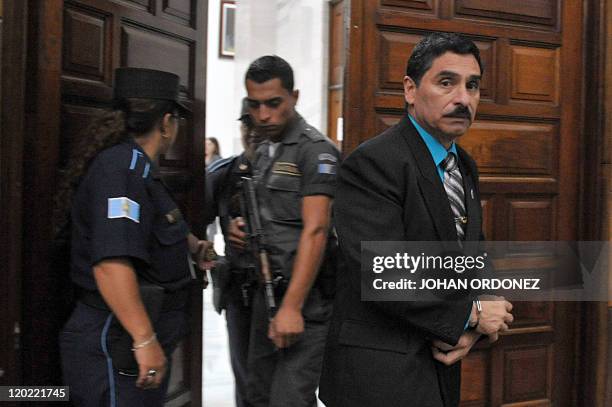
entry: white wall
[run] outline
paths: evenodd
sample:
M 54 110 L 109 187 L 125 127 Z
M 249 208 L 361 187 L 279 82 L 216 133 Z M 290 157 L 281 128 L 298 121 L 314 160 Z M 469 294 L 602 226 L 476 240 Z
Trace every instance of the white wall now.
M 207 64 L 206 77 L 207 81 L 206 102 L 206 137 L 215 137 L 219 140 L 222 157 L 228 157 L 236 152 L 233 140 L 239 137 L 239 126 L 237 120 L 238 103 L 235 98 L 235 64 L 233 59 L 219 57 L 220 8 L 221 0 L 208 0 L 208 19 Z
M 294 69 L 296 88 L 301 91 L 297 109 L 310 124 L 325 133 L 327 116 L 327 94 L 328 16 L 329 0 L 237 0 L 236 23 L 236 55 L 234 59 L 218 58 L 220 0 L 209 0 L 208 54 L 207 81 L 207 112 L 206 135 L 216 137 L 220 140 L 223 156 L 239 153 L 241 149 L 239 130 L 236 120 L 240 111 L 240 100 L 246 95 L 243 82 L 245 72 L 251 62 L 262 55 L 275 54 L 287 60 Z
M 241 86 L 237 91 L 237 98 L 245 95 L 242 83 L 244 74 L 250 62 L 260 56 L 268 54 L 276 54 L 287 60 L 294 70 L 296 88 L 301 91 L 297 109 L 312 125 L 325 132 L 326 123 L 327 98 L 328 12 L 329 0 L 238 0 L 238 30 L 237 37 L 238 45 L 236 59 L 236 80 Z

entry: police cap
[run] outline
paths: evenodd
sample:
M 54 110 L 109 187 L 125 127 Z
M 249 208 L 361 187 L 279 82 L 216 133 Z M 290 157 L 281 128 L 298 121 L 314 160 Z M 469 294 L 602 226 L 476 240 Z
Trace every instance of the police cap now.
M 179 77 L 172 73 L 156 70 L 140 68 L 123 67 L 115 69 L 114 96 L 114 100 L 117 101 L 127 98 L 136 98 L 166 100 L 174 101 L 182 114 L 192 111 L 179 100 Z

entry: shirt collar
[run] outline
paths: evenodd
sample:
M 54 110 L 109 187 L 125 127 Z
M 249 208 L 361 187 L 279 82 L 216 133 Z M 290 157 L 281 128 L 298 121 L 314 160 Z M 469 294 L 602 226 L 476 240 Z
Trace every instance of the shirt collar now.
M 439 141 L 420 126 L 412 116 L 408 115 L 410 120 L 425 143 L 433 159 L 436 166 L 439 166 L 442 161 L 448 156 L 448 152 L 453 152 L 457 157 L 457 150 L 455 142 L 452 142 L 451 147 L 447 150 Z
M 130 136 L 126 142 L 130 148 L 135 149 L 142 153 L 142 156 L 147 163 L 148 163 L 150 167 L 149 172 L 153 178 L 157 179 L 161 178 L 161 174 L 159 168 L 157 164 L 151 160 L 142 147 Z
M 295 112 L 294 118 L 288 123 L 286 128 L 283 131 L 283 138 L 279 141 L 285 144 L 294 144 L 298 142 L 304 126 L 304 120 L 299 113 Z

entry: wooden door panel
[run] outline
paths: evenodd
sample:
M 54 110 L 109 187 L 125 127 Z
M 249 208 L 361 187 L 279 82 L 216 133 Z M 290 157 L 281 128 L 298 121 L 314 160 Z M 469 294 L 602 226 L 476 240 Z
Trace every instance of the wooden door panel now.
M 531 401 L 532 405 L 550 405 L 552 397 L 553 349 L 553 344 L 544 344 L 540 345 L 535 345 L 511 347 L 505 348 L 503 352 L 504 383 L 503 394 L 503 404 Z
M 110 72 L 110 59 L 107 52 L 109 48 L 111 17 L 110 15 L 80 8 L 68 3 L 65 8 L 64 16 L 63 69 L 64 75 L 89 81 L 104 83 Z
M 381 0 L 381 7 L 388 6 L 395 8 L 401 9 L 405 11 L 430 14 L 437 15 L 439 8 L 439 0 Z
M 191 62 L 194 51 L 195 43 L 168 32 L 160 32 L 157 28 L 138 25 L 128 22 L 123 22 L 121 28 L 121 66 L 144 68 L 153 68 L 161 70 L 171 72 L 179 76 L 181 88 L 186 92 L 185 97 L 189 98 L 193 97 L 194 75 L 194 68 Z
M 412 52 L 415 45 L 422 39 L 422 35 L 411 33 L 404 33 L 389 31 L 381 31 L 379 33 L 379 50 L 382 61 L 380 65 L 379 76 L 379 90 L 383 90 L 403 92 L 403 82 L 402 80 L 405 75 L 405 63 Z
M 522 197 L 514 196 L 506 198 L 507 208 L 507 213 L 508 235 L 506 240 L 511 241 L 554 241 L 556 236 L 555 229 L 555 217 L 556 207 L 554 197 L 536 197 L 527 195 Z M 513 254 L 517 255 L 521 252 L 514 252 Z
M 111 0 L 112 2 L 134 8 L 140 10 L 147 11 L 153 13 L 154 9 L 154 4 L 155 0 Z
M 163 0 L 162 7 L 163 17 L 172 20 L 190 27 L 195 28 L 196 19 L 193 11 L 197 4 L 197 0 Z
M 61 75 L 63 95 L 86 95 L 96 99 L 109 100 L 112 96 L 112 46 L 111 42 L 112 34 L 112 14 L 108 11 L 89 8 L 77 3 L 65 2 L 64 7 L 64 13 L 62 63 L 62 71 Z
M 511 74 L 510 85 L 511 92 L 510 96 L 512 100 L 536 102 L 546 103 L 554 105 L 558 105 L 559 101 L 559 69 L 560 55 L 558 47 L 550 48 L 540 48 L 531 46 L 517 45 L 512 44 L 510 47 L 510 54 L 511 58 L 510 69 Z
M 539 328 L 552 331 L 554 322 L 554 315 L 555 307 L 554 303 L 546 302 L 517 302 L 514 306 L 513 313 L 515 320 L 512 325 L 512 329 L 516 330 L 524 328 Z
M 567 85 L 581 83 L 580 70 L 581 46 L 582 12 L 578 4 L 556 0 L 500 1 L 462 0 L 413 1 L 407 0 L 352 0 L 349 35 L 348 86 L 345 95 L 344 150 L 347 154 L 360 143 L 398 122 L 404 113 L 403 80 L 407 60 L 417 42 L 430 31 L 444 31 L 461 33 L 474 41 L 480 50 L 484 65 L 481 101 L 475 123 L 459 142 L 477 161 L 480 172 L 484 231 L 489 239 L 504 241 L 525 241 L 525 244 L 510 245 L 494 262 L 501 276 L 523 275 L 553 282 L 557 261 L 550 253 L 538 252 L 529 241 L 575 240 L 577 206 L 576 167 L 578 161 L 576 137 L 580 130 L 576 115 L 575 100 L 581 100 L 580 87 Z M 503 339 L 491 346 L 481 344 L 463 365 L 462 406 L 568 406 L 571 402 L 575 310 L 576 304 L 521 302 L 516 304 L 516 323 Z M 356 80 L 360 86 L 350 86 Z
M 558 18 L 558 9 L 560 0 L 533 0 L 511 1 L 469 0 L 455 0 L 453 6 L 456 17 L 462 17 L 466 16 L 472 18 L 486 17 L 497 22 L 506 22 L 513 23 L 517 22 L 537 24 L 551 27 L 556 29 Z
M 557 143 L 558 127 L 550 123 L 540 123 L 512 121 L 488 120 L 478 120 L 459 141 L 460 145 L 473 156 L 478 157 L 479 171 L 483 174 L 496 174 L 556 177 L 558 164 Z

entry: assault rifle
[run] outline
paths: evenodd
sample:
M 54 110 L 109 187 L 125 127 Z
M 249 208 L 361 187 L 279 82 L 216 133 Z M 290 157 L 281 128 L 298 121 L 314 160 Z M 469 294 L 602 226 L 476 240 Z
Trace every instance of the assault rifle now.
M 274 285 L 269 260 L 265 235 L 261 221 L 256 192 L 253 179 L 249 177 L 242 177 L 242 191 L 240 198 L 241 211 L 247 225 L 247 232 L 249 236 L 251 249 L 254 255 L 259 261 L 259 269 L 264 283 L 264 287 L 268 316 L 270 320 L 274 317 L 277 309 L 274 291 Z

